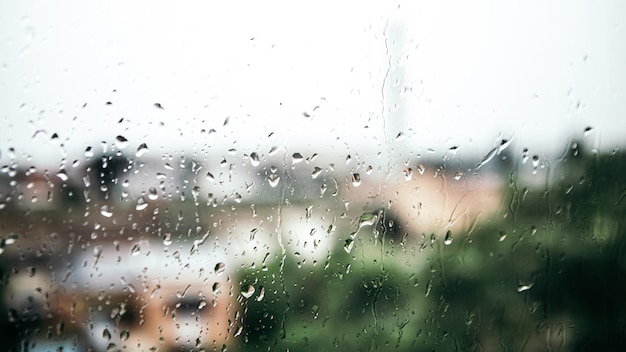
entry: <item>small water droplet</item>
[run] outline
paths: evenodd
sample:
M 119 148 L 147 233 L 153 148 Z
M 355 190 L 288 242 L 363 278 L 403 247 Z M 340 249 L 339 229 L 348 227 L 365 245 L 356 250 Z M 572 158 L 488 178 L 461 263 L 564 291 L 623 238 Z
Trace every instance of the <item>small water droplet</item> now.
M 249 285 L 244 285 L 241 290 L 241 295 L 246 298 L 246 299 L 251 297 L 255 292 L 255 289 L 253 285 L 247 284 Z
M 132 256 L 136 256 L 140 253 L 141 249 L 139 243 L 135 243 L 131 250 L 131 254 Z
M 346 253 L 350 253 L 353 248 L 354 244 L 354 240 L 352 239 L 346 239 L 344 245 L 344 251 L 345 249 Z
M 213 294 L 218 295 L 221 290 L 221 284 L 217 282 L 215 282 L 212 286 L 212 290 Z
M 256 167 L 257 166 L 260 164 L 260 160 L 258 155 L 256 152 L 252 152 L 250 155 L 250 161 L 251 165 Z
M 159 199 L 158 198 L 158 193 L 156 189 L 157 188 L 151 187 L 148 191 L 148 199 L 153 200 Z
M 278 184 L 280 180 L 280 176 L 277 176 L 279 175 L 273 173 L 268 176 L 268 181 L 271 187 L 276 187 Z
M 413 173 L 413 169 L 409 167 L 408 167 L 403 170 L 403 171 L 405 178 L 406 181 L 410 181 L 412 177 Z
M 263 300 L 265 295 L 265 288 L 262 286 L 260 286 L 259 293 L 256 299 L 256 301 L 260 301 L 259 302 Z
M 127 329 L 120 333 L 120 338 L 122 341 L 126 341 L 128 340 L 130 335 L 130 331 Z
M 242 202 L 242 198 L 241 194 L 238 193 L 238 192 L 235 192 L 234 196 L 233 194 L 233 198 L 236 203 L 240 203 Z
M 103 330 L 102 337 L 108 341 L 111 339 L 111 334 L 107 328 L 106 328 Z
M 94 154 L 91 146 L 90 146 L 86 147 L 86 148 L 84 152 L 84 155 L 89 158 L 92 157 L 93 157 Z
M 444 243 L 445 245 L 449 245 L 453 242 L 452 233 L 450 230 L 448 230 L 445 236 Z
M 417 167 L 417 169 L 420 175 L 423 175 L 425 171 L 425 168 L 423 164 L 419 164 Z
M 172 244 L 171 235 L 171 233 L 165 233 L 164 235 L 163 244 L 166 246 L 168 246 Z
M 208 303 L 204 300 L 201 300 L 198 305 L 197 309 L 200 310 L 204 308 L 207 304 Z
M 208 172 L 207 171 L 206 177 L 208 181 L 213 182 L 215 181 L 215 179 L 212 173 Z
M 281 148 L 282 147 L 276 146 L 272 146 L 269 151 L 268 154 L 271 156 L 276 154 Z
M 352 176 L 352 182 L 353 186 L 357 187 L 361 185 L 361 178 L 359 173 L 353 173 Z
M 62 169 L 57 173 L 57 177 L 61 180 L 65 182 L 66 181 L 69 179 L 67 172 L 63 169 Z
M 593 127 L 589 126 L 585 128 L 583 134 L 585 136 L 587 136 L 592 133 L 593 129 Z
M 149 151 L 148 147 L 146 143 L 141 143 L 136 152 L 136 156 L 139 157 L 140 157 Z
M 454 179 L 458 181 L 459 180 L 462 178 L 463 174 L 463 172 L 459 171 L 457 171 L 454 176 Z
M 109 206 L 108 205 L 104 205 L 100 208 L 100 212 L 103 216 L 107 217 L 111 217 L 113 214 Z
M 529 290 L 533 285 L 532 283 L 528 283 L 526 284 L 520 283 L 518 286 L 517 291 L 521 293 L 522 292 Z
M 292 156 L 292 165 L 294 165 L 303 161 L 304 160 L 303 156 L 299 153 L 294 153 Z
M 214 270 L 217 275 L 221 275 L 225 270 L 226 265 L 222 262 L 220 262 L 215 265 Z
M 127 147 L 128 145 L 128 140 L 123 136 L 119 135 L 116 137 L 115 144 L 118 149 L 123 149 Z
M 505 240 L 507 236 L 507 233 L 503 231 L 500 231 L 499 234 L 499 241 L 501 242 Z
M 312 178 L 314 179 L 318 177 L 322 171 L 322 169 L 318 167 L 314 167 L 314 169 L 312 173 Z
M 139 210 L 143 210 L 149 205 L 143 197 L 139 197 L 136 203 L 136 210 L 141 211 Z

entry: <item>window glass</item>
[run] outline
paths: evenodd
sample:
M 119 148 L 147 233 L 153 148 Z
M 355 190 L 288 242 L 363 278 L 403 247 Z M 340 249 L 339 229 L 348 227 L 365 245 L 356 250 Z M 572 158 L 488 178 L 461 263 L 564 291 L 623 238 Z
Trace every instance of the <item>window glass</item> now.
M 33 2 L 0 5 L 0 279 L 0 336 L 9 351 L 227 351 L 412 350 L 525 351 L 617 350 L 625 343 L 626 246 L 626 156 L 622 149 L 626 141 L 626 32 L 623 27 L 626 5 L 616 2 L 577 2 L 386 3 L 336 2 L 245 2 L 176 4 L 103 2 L 98 4 Z

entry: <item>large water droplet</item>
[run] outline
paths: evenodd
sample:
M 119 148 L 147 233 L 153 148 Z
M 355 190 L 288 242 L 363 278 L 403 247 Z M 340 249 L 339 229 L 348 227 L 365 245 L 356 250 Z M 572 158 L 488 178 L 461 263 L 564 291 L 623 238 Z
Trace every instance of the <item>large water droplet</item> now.
M 260 160 L 258 155 L 256 152 L 252 152 L 250 155 L 250 161 L 252 166 L 257 166 L 260 164 Z
M 314 169 L 311 175 L 312 175 L 313 180 L 314 179 L 318 177 L 322 171 L 322 169 L 318 167 L 314 167 Z
M 130 331 L 128 329 L 123 331 L 120 334 L 120 339 L 123 341 L 127 341 L 130 335 Z
M 217 275 L 221 275 L 225 270 L 226 265 L 222 262 L 220 262 L 215 265 L 214 270 Z
M 118 149 L 123 149 L 127 147 L 128 145 L 128 140 L 123 136 L 119 135 L 116 137 L 115 144 Z
M 163 244 L 166 246 L 168 246 L 172 244 L 171 235 L 171 233 L 165 233 L 164 235 Z
M 108 341 L 111 339 L 111 334 L 107 328 L 106 328 L 103 330 L 102 337 Z
M 346 253 L 350 253 L 353 248 L 354 244 L 354 240 L 352 239 L 346 239 L 344 245 L 344 251 L 345 249 Z
M 268 181 L 271 187 L 276 187 L 278 184 L 280 180 L 280 176 L 279 176 L 276 174 L 270 174 L 268 177 Z
M 250 298 L 255 292 L 255 289 L 253 285 L 247 284 L 249 285 L 244 285 L 241 290 L 241 295 L 246 298 Z
M 353 186 L 357 187 L 361 185 L 361 178 L 359 173 L 353 173 L 352 176 L 352 182 Z
M 66 181 L 69 179 L 67 172 L 63 169 L 62 169 L 57 173 L 57 177 L 61 180 L 65 182 Z
M 104 205 L 100 208 L 100 212 L 103 216 L 107 217 L 111 217 L 113 214 L 109 206 L 108 205 Z
M 149 205 L 143 197 L 139 197 L 136 203 L 136 210 L 141 211 L 139 210 L 143 210 Z
M 452 233 L 449 229 L 445 235 L 444 244 L 449 245 L 453 242 Z
M 215 282 L 212 286 L 212 290 L 213 294 L 218 295 L 221 290 L 221 284 L 217 282 Z
M 294 165 L 303 161 L 304 160 L 303 156 L 299 153 L 294 153 L 292 156 L 292 165 Z
M 149 151 L 149 150 L 146 143 L 142 143 L 138 148 L 136 152 L 136 156 L 139 157 L 140 157 Z
M 154 200 L 158 199 L 158 193 L 156 189 L 157 188 L 151 187 L 148 191 L 148 197 L 150 200 Z

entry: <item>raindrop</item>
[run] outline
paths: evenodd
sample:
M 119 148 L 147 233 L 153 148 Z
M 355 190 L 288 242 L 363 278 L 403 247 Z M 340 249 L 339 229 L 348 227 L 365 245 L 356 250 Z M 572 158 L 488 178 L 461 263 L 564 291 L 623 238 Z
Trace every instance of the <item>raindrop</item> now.
M 459 180 L 462 178 L 463 174 L 463 172 L 459 171 L 458 170 L 455 174 L 454 179 L 458 181 Z
M 528 156 L 529 152 L 528 148 L 524 148 L 522 154 L 522 162 L 524 165 L 527 161 L 529 157 Z
M 212 290 L 213 294 L 218 295 L 221 290 L 221 284 L 217 282 L 215 282 L 212 286 Z
M 165 233 L 164 235 L 163 244 L 166 246 L 168 246 L 172 244 L 171 235 L 171 233 Z
M 353 186 L 357 187 L 361 185 L 361 179 L 360 174 L 356 173 L 353 173 L 352 176 L 352 182 Z
M 519 293 L 529 290 L 531 287 L 532 289 L 533 284 L 532 283 L 528 284 L 521 284 L 521 283 L 518 285 L 517 292 L 521 292 Z
M 103 216 L 107 217 L 111 217 L 113 214 L 109 206 L 108 205 L 104 205 L 100 208 L 100 212 Z
M 268 176 L 268 180 L 271 187 L 276 187 L 278 184 L 280 180 L 280 176 L 279 176 L 276 174 L 271 174 Z
M 281 147 L 276 146 L 272 146 L 269 151 L 268 154 L 271 156 L 276 154 L 281 148 Z
M 236 203 L 240 203 L 242 202 L 242 198 L 241 194 L 240 194 L 237 192 L 235 192 L 234 197 L 233 195 L 234 200 Z
M 69 179 L 67 172 L 63 169 L 62 169 L 57 173 L 57 177 L 63 181 L 65 182 L 66 181 Z
M 102 337 L 108 341 L 111 339 L 111 334 L 107 328 L 106 328 L 103 330 Z
M 491 150 L 485 155 L 481 161 L 481 162 L 476 165 L 476 169 L 479 169 L 493 159 L 497 154 L 499 150 L 499 147 L 496 147 Z
M 132 256 L 136 256 L 140 253 L 141 249 L 139 245 L 139 243 L 135 243 L 131 250 L 131 254 Z
M 304 160 L 303 156 L 299 153 L 294 153 L 292 156 L 292 165 L 294 165 L 303 161 Z
M 91 146 L 90 146 L 86 147 L 86 148 L 84 152 L 84 155 L 89 158 L 90 156 L 91 158 L 94 154 Z
M 425 170 L 425 168 L 423 164 L 419 164 L 417 167 L 418 172 L 422 175 L 424 174 Z
M 139 210 L 143 210 L 149 205 L 143 197 L 139 197 L 136 203 L 136 210 L 141 211 Z
M 138 148 L 136 152 L 136 156 L 139 157 L 140 157 L 149 151 L 149 150 L 146 143 L 142 143 Z
M 500 242 L 505 240 L 507 236 L 506 232 L 502 231 L 500 231 L 499 234 L 499 240 Z
M 256 301 L 262 301 L 264 299 L 265 293 L 265 288 L 262 286 L 260 286 L 259 294 L 258 295 L 256 299 Z
M 312 178 L 314 179 L 318 177 L 322 171 L 322 169 L 318 167 L 314 167 L 314 169 L 312 173 Z
M 151 187 L 148 191 L 148 198 L 151 200 L 156 200 L 158 197 L 158 193 L 156 189 L 157 188 Z
M 221 275 L 225 270 L 226 265 L 222 262 L 220 262 L 215 265 L 214 270 L 217 275 Z
M 346 253 L 350 253 L 353 248 L 354 244 L 354 240 L 352 239 L 346 239 L 345 242 L 344 247 L 344 251 L 345 249 Z
M 252 152 L 250 155 L 250 159 L 251 165 L 256 167 L 257 166 L 260 164 L 260 160 L 258 155 L 256 152 Z
M 123 149 L 127 147 L 128 145 L 128 140 L 123 136 L 119 135 L 116 137 L 115 144 L 118 149 Z
M 123 341 L 127 341 L 130 335 L 128 328 L 120 333 L 120 339 Z
M 585 128 L 583 134 L 585 136 L 587 136 L 592 133 L 593 127 L 589 126 Z
M 209 172 L 207 172 L 206 177 L 208 181 L 213 182 L 215 181 L 215 179 L 213 175 Z
M 197 309 L 201 310 L 202 309 L 207 305 L 207 302 L 205 300 L 201 300 L 198 305 Z
M 246 299 L 251 297 L 254 294 L 255 290 L 254 286 L 249 284 L 242 287 L 241 291 L 241 295 L 246 298 Z
M 452 232 L 449 230 L 448 230 L 445 236 L 444 242 L 446 245 L 450 245 L 451 244 L 453 240 L 452 236 Z
M 404 169 L 403 172 L 404 175 L 406 180 L 407 181 L 411 180 L 413 173 L 413 169 L 408 167 Z
M 158 103 L 154 103 L 154 105 L 156 108 L 164 110 L 164 109 L 162 105 L 163 104 Z

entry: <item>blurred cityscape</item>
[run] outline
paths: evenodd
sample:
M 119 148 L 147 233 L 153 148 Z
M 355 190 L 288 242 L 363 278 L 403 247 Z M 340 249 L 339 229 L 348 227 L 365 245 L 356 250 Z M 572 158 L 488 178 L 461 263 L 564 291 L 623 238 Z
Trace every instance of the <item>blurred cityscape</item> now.
M 469 161 L 454 157 L 454 149 L 441 158 L 413 158 L 386 170 L 349 155 L 332 163 L 320 162 L 317 155 L 286 154 L 285 150 L 239 154 L 232 150 L 212 160 L 171 155 L 158 158 L 138 153 L 131 157 L 119 150 L 97 156 L 88 147 L 84 159 L 54 170 L 12 161 L 0 169 L 0 249 L 2 333 L 7 351 L 321 350 L 491 350 L 510 349 L 529 351 L 609 350 L 622 345 L 626 336 L 626 307 L 621 298 L 626 293 L 624 245 L 625 156 L 620 150 L 602 154 L 579 141 L 570 142 L 556 160 L 542 160 L 504 139 L 481 159 Z

